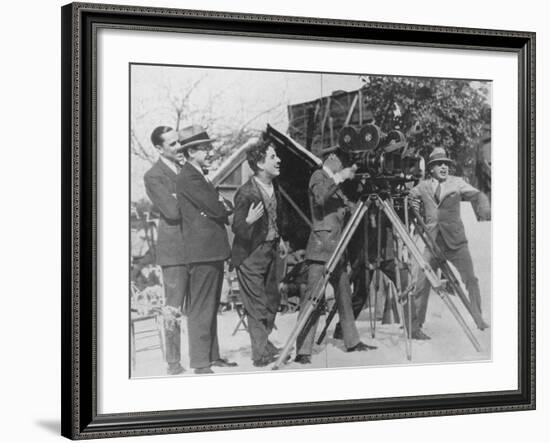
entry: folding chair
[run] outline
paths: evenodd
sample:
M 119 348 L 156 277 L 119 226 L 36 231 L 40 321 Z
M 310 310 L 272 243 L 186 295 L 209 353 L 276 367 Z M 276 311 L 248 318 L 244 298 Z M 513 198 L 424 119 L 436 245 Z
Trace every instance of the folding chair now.
M 147 313 L 139 313 L 134 303 L 140 292 L 133 281 L 131 283 L 132 303 L 130 319 L 130 337 L 131 341 L 130 345 L 131 351 L 132 369 L 136 368 L 136 357 L 138 352 L 142 352 L 157 349 L 161 350 L 163 361 L 165 358 L 165 340 L 163 318 L 161 311 L 155 307 L 155 309 Z M 158 343 L 138 348 L 137 342 L 154 337 L 158 337 Z M 136 329 L 137 324 L 148 321 L 155 324 L 145 329 Z
M 230 302 L 238 315 L 238 321 L 232 333 L 232 337 L 239 331 L 248 331 L 248 327 L 246 319 L 246 311 L 243 306 L 239 295 L 240 292 L 237 280 L 237 277 L 231 279 L 231 285 L 229 297 Z
M 232 337 L 239 331 L 248 331 L 248 327 L 246 319 L 247 313 L 240 299 L 238 290 L 232 291 L 230 295 L 230 299 L 234 308 L 238 315 L 238 321 L 232 333 Z M 277 330 L 276 324 L 272 327 Z

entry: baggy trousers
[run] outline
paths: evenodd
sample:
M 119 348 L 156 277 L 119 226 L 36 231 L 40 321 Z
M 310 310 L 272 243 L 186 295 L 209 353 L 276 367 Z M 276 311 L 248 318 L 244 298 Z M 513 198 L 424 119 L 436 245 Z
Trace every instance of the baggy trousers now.
M 248 331 L 250 336 L 252 352 L 252 360 L 257 360 L 269 353 L 274 351 L 274 346 L 268 338 L 274 327 L 275 319 L 280 303 L 280 295 L 278 287 L 278 273 L 281 263 L 277 249 L 278 241 L 268 241 L 262 243 L 237 267 L 236 271 L 241 291 L 240 295 L 241 301 L 246 312 L 248 323 Z
M 474 273 L 473 264 L 467 242 L 456 249 L 449 249 L 439 235 L 436 242 L 446 258 L 453 264 L 459 273 L 468 293 L 472 310 L 479 313 L 481 318 L 481 298 L 478 280 Z M 431 285 L 422 270 L 418 269 L 416 280 L 416 289 L 413 295 L 413 303 L 411 328 L 412 332 L 419 330 L 425 322 Z M 438 260 L 430 254 L 428 247 L 424 252 L 424 258 L 435 271 L 440 265 Z M 409 308 L 405 305 L 405 314 Z
M 170 266 L 162 266 L 162 270 L 165 295 L 165 305 L 173 307 L 182 310 L 185 299 L 189 276 L 187 265 L 172 265 Z M 180 363 L 181 357 L 181 332 L 179 322 L 174 322 L 171 329 L 165 328 L 165 337 L 166 351 L 165 355 L 166 361 L 169 365 L 174 365 Z
M 190 368 L 201 368 L 210 366 L 211 362 L 220 359 L 217 331 L 217 315 L 221 294 L 223 279 L 223 261 L 201 263 L 192 263 L 188 265 L 189 272 L 187 316 L 190 364 Z
M 350 283 L 348 274 L 340 264 L 332 274 L 329 281 L 334 288 L 335 296 L 340 323 L 343 333 L 344 344 L 346 348 L 351 348 L 359 343 L 359 335 L 356 326 L 352 306 L 352 299 Z M 297 354 L 302 355 L 311 355 L 317 327 L 318 321 L 322 311 L 321 307 L 322 303 L 319 303 L 317 307 L 313 312 L 306 326 L 298 336 L 297 341 Z M 308 271 L 308 282 L 305 294 L 301 301 L 300 313 L 299 318 L 303 315 L 306 304 L 319 280 L 323 278 L 325 264 L 321 262 L 310 261 Z

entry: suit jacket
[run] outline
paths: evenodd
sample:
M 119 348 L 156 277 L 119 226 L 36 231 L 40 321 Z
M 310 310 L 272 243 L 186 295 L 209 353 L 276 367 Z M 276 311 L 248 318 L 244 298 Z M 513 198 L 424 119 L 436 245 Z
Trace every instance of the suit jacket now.
M 333 179 L 328 174 L 324 169 L 318 169 L 311 176 L 308 189 L 310 202 L 313 225 L 306 249 L 306 259 L 311 260 L 325 262 L 328 260 L 338 244 L 344 224 L 345 215 L 349 206 L 349 202 Z
M 182 168 L 177 178 L 177 197 L 182 220 L 182 226 L 183 238 L 186 246 L 184 256 L 185 264 L 204 262 L 223 261 L 230 257 L 230 251 L 225 224 L 228 224 L 228 212 L 225 206 L 219 200 L 219 193 L 210 182 L 206 180 L 205 176 L 189 163 L 185 163 Z
M 238 266 L 266 239 L 268 232 L 268 215 L 266 210 L 261 218 L 251 225 L 246 222 L 246 218 L 251 204 L 257 205 L 258 203 L 263 201 L 261 191 L 252 176 L 248 181 L 239 188 L 234 199 L 235 209 L 232 226 L 235 236 L 232 249 L 232 262 L 234 266 Z M 274 187 L 277 204 L 277 226 L 279 234 L 282 235 L 285 231 L 285 215 L 282 209 L 282 201 L 278 186 L 274 181 Z
M 160 159 L 145 173 L 144 178 L 146 193 L 156 209 L 160 212 L 160 216 L 157 245 L 156 244 L 157 263 L 162 266 L 179 265 L 184 264 L 184 246 L 181 228 L 181 216 L 178 207 L 176 195 L 176 173 Z
M 424 205 L 425 219 L 429 234 L 435 240 L 440 233 L 447 247 L 451 249 L 457 249 L 467 242 L 460 212 L 460 202 L 464 200 L 475 203 L 485 219 L 490 219 L 490 206 L 487 197 L 477 189 L 465 182 L 462 178 L 454 176 L 449 176 L 446 181 L 441 195 L 439 205 L 434 198 L 434 192 L 431 180 L 423 180 L 411 190 L 410 195 L 421 199 Z

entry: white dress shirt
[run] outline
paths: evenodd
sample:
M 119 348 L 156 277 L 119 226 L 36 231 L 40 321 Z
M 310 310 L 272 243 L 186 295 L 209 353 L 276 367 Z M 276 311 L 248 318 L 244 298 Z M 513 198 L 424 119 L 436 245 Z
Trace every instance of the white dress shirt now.
M 181 168 L 176 163 L 161 155 L 160 157 L 161 161 L 165 164 L 176 174 L 180 173 L 179 172 L 179 168 Z

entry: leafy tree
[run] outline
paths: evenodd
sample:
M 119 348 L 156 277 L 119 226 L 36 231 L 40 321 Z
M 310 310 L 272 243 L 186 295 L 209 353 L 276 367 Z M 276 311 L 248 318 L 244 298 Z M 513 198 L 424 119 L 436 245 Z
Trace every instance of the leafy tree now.
M 421 155 L 427 158 L 432 149 L 437 146 L 443 146 L 456 162 L 457 173 L 475 182 L 475 163 L 480 139 L 490 122 L 490 106 L 488 100 L 488 86 L 484 83 L 466 80 L 378 76 L 365 76 L 362 91 L 363 105 L 373 113 L 375 122 L 385 132 L 398 128 L 406 134 L 410 146 L 418 149 Z

